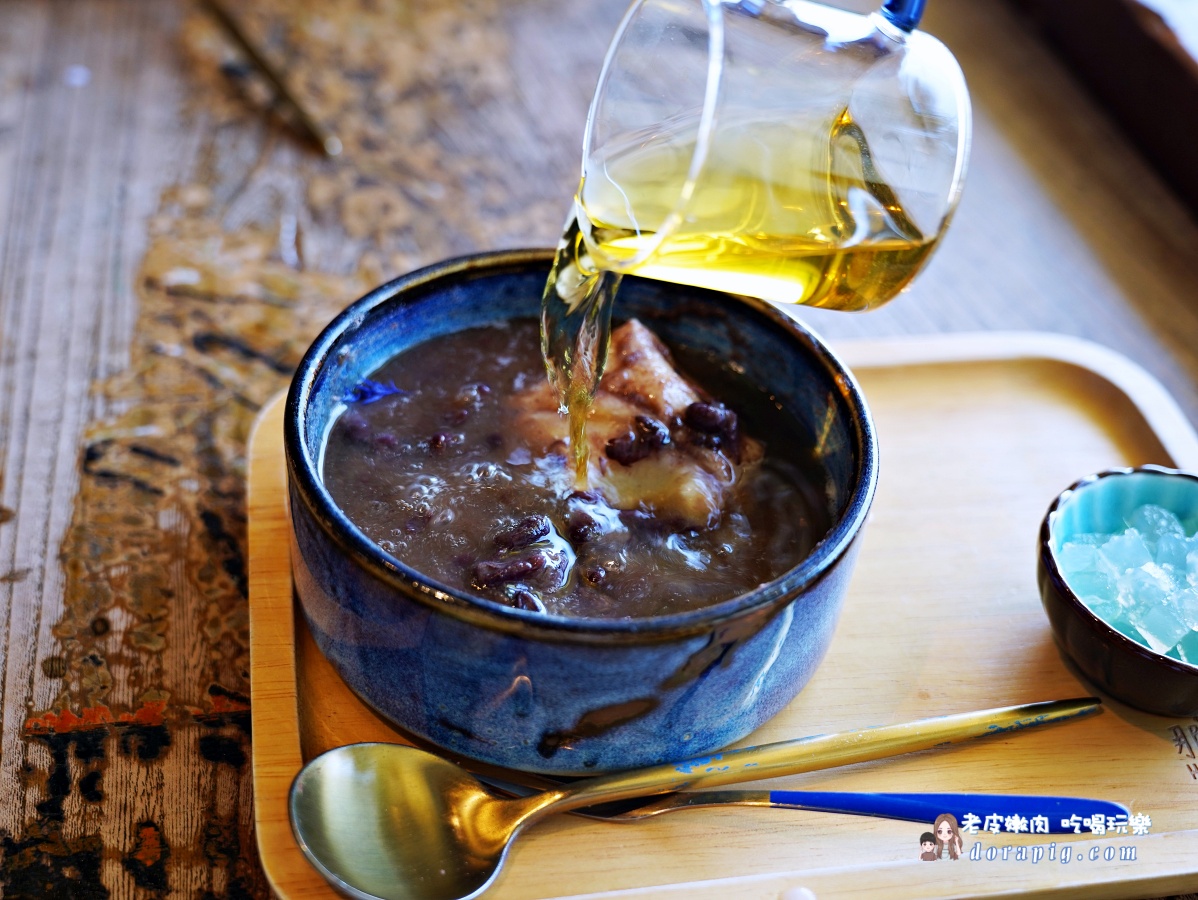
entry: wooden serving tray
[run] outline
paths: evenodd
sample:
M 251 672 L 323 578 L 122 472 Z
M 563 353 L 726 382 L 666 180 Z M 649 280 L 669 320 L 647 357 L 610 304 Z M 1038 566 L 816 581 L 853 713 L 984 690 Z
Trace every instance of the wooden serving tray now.
M 836 349 L 860 379 L 876 419 L 881 449 L 880 486 L 841 621 L 827 656 L 810 684 L 787 709 L 752 736 L 751 744 L 987 707 L 1094 694 L 1062 657 L 1042 609 L 1034 577 L 1039 522 L 1052 498 L 1080 476 L 1112 466 L 1154 463 L 1198 469 L 1198 437 L 1165 389 L 1132 362 L 1095 344 L 1044 334 L 984 334 L 842 343 Z M 992 896 L 1011 893 L 1093 898 L 1160 896 L 1198 888 L 1198 719 L 1176 720 L 1143 714 L 1109 700 L 1102 715 L 1076 723 L 767 783 L 770 788 L 913 791 L 987 791 L 1092 796 L 1121 802 L 1152 821 L 1146 834 L 1023 835 L 979 833 L 965 838 L 966 853 L 978 842 L 981 858 L 928 865 L 918 859 L 921 824 L 852 816 L 743 808 L 685 811 L 634 824 L 608 824 L 562 815 L 522 835 L 489 898 L 597 897 L 778 898 L 801 886 L 823 898 Z M 289 569 L 280 401 L 264 411 L 250 443 L 249 522 L 253 764 L 257 833 L 262 862 L 275 891 L 284 899 L 335 896 L 302 856 L 290 832 L 285 803 L 291 781 L 306 758 L 343 742 L 403 739 L 361 705 L 318 652 L 294 607 Z

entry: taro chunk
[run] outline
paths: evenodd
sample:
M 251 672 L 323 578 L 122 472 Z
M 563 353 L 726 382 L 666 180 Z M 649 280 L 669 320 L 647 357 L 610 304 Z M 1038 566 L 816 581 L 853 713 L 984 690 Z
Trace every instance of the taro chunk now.
M 758 442 L 738 435 L 734 441 L 695 439 L 709 437 L 687 424 L 687 410 L 695 406 L 700 415 L 725 408 L 714 403 L 675 369 L 666 347 L 645 326 L 633 319 L 613 332 L 607 367 L 588 419 L 589 487 L 600 492 L 611 506 L 620 510 L 641 510 L 686 528 L 702 529 L 714 526 L 743 471 L 759 461 L 763 450 Z M 558 411 L 557 398 L 547 381 L 542 381 L 512 398 L 517 436 L 535 456 L 568 455 L 568 421 Z

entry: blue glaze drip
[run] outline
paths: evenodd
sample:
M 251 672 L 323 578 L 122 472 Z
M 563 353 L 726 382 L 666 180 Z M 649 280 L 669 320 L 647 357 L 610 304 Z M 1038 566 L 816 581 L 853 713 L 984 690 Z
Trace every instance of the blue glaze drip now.
M 390 395 L 401 395 L 405 393 L 392 382 L 383 383 L 368 379 L 364 379 L 343 398 L 343 402 L 369 404 Z

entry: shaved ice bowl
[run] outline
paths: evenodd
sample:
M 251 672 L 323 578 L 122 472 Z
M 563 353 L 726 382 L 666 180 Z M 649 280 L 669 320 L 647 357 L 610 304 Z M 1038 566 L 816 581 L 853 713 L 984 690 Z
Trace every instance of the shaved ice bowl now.
M 1038 578 L 1042 601 L 1061 649 L 1090 681 L 1113 697 L 1145 711 L 1174 716 L 1198 715 L 1198 630 L 1185 627 L 1198 624 L 1198 584 L 1179 565 L 1192 567 L 1198 542 L 1198 474 L 1148 464 L 1137 468 L 1111 469 L 1083 478 L 1061 493 L 1050 506 L 1042 522 L 1039 545 Z M 1156 515 L 1160 508 L 1173 514 L 1174 519 Z M 1180 523 L 1180 542 L 1174 529 Z

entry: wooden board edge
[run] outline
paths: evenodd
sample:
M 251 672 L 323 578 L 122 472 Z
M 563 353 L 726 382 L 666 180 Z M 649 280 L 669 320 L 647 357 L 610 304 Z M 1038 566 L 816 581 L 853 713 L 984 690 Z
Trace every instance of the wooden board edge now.
M 298 720 L 294 612 L 288 554 L 276 551 L 288 543 L 289 527 L 284 509 L 269 499 L 286 495 L 284 462 L 273 454 L 279 443 L 258 439 L 266 430 L 282 431 L 284 396 L 278 395 L 262 409 L 250 435 L 247 486 L 251 695 L 252 765 L 255 831 L 259 857 L 271 889 L 279 898 L 333 898 L 337 896 L 309 864 L 292 834 L 287 806 L 290 785 L 302 764 Z
M 900 366 L 1047 359 L 1084 369 L 1103 378 L 1128 398 L 1151 427 L 1177 467 L 1198 470 L 1198 434 L 1175 399 L 1155 377 L 1133 360 L 1114 350 L 1089 340 L 1059 333 L 1010 331 L 1006 332 L 975 332 L 878 339 L 857 339 L 831 344 L 833 350 L 851 370 Z
M 876 897 L 913 898 L 928 896 L 972 896 L 976 891 L 978 865 L 1004 877 L 1003 887 L 985 894 L 989 898 L 1011 897 L 1062 900 L 1120 900 L 1131 897 L 1164 896 L 1198 890 L 1198 875 L 1193 872 L 1193 860 L 1198 857 L 1198 830 L 1129 838 L 1137 843 L 1137 861 L 1105 861 L 1100 858 L 1109 844 L 1103 839 L 1068 843 L 1072 853 L 1086 854 L 1086 862 L 1039 861 L 965 860 L 928 870 L 920 860 L 882 865 L 860 865 L 762 874 L 596 893 L 572 894 L 560 900 L 726 900 L 810 900 L 804 889 L 820 900 L 865 900 Z M 1036 879 L 1046 867 L 1055 867 L 1062 876 L 1049 886 Z M 1144 855 L 1152 855 L 1152 869 L 1136 877 L 1136 866 Z M 1088 859 L 1093 847 L 1097 849 L 1099 861 Z

